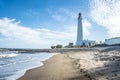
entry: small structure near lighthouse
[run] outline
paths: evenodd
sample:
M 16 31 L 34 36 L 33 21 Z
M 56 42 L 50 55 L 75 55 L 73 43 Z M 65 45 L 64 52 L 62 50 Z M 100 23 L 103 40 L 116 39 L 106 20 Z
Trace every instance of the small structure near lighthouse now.
M 120 37 L 113 37 L 115 38 L 106 39 L 105 42 L 106 45 L 120 45 Z
M 78 20 L 77 33 L 77 38 L 76 45 L 81 46 L 92 46 L 96 44 L 96 42 L 92 40 L 83 40 L 83 33 L 82 20 L 82 14 L 80 12 L 78 16 Z

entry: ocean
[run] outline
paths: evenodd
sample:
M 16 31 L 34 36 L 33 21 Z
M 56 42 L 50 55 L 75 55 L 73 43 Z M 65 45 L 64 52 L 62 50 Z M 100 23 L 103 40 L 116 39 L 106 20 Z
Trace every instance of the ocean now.
M 38 67 L 43 65 L 42 61 L 46 61 L 44 60 L 48 59 L 54 55 L 56 54 L 54 53 L 34 53 L 36 54 L 32 53 L 20 53 L 13 51 L 4 51 L 0 52 L 0 80 L 15 80 L 22 76 L 23 75 L 24 75 L 27 70 Z

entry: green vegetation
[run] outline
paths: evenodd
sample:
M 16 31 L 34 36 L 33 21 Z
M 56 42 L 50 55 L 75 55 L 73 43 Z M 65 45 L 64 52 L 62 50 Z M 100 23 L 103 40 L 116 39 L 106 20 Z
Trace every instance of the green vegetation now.
M 58 45 L 57 43 L 56 48 L 62 48 L 63 46 L 59 44 Z
M 51 46 L 51 50 L 52 49 L 56 48 L 56 46 Z
M 70 42 L 69 43 L 69 44 L 64 47 L 67 48 L 73 48 L 74 47 L 74 43 Z
M 68 45 L 70 48 L 73 48 L 74 44 L 70 42 Z
M 99 44 L 103 44 L 102 40 L 101 42 L 100 40 Z
M 57 46 L 51 46 L 51 49 L 60 48 L 64 47 L 60 44 L 55 45 Z

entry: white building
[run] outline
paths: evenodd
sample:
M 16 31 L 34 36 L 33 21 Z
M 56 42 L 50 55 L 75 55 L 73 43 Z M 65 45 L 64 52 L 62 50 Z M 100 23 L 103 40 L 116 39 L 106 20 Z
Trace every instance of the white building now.
M 96 41 L 90 40 L 83 40 L 83 45 L 88 46 L 94 46 L 96 43 Z
M 81 46 L 92 46 L 96 44 L 96 42 L 92 40 L 83 40 L 83 33 L 82 22 L 82 18 L 81 13 L 79 13 L 78 18 L 78 23 L 77 34 L 77 38 L 76 45 Z
M 114 37 L 116 38 L 107 39 L 105 40 L 105 44 L 110 45 L 115 45 L 120 44 L 120 37 Z

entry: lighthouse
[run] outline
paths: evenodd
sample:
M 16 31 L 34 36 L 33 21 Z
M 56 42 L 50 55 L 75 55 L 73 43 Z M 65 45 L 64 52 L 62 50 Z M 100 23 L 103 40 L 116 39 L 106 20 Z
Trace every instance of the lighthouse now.
M 83 35 L 82 22 L 82 16 L 80 12 L 78 16 L 78 20 L 77 33 L 77 38 L 76 45 L 82 46 L 83 44 Z

